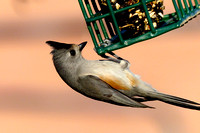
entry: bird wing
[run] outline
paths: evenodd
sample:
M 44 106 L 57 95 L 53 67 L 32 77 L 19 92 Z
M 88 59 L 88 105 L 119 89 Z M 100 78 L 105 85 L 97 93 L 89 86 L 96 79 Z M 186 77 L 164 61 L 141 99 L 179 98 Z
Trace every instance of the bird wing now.
M 108 71 L 101 74 L 102 73 L 98 73 L 98 77 L 103 81 L 105 82 L 114 89 L 116 89 L 120 91 L 120 90 L 124 90 L 129 91 L 133 89 L 137 84 L 136 78 L 129 72 L 127 70 L 125 71 L 120 72 L 120 70 L 118 71 L 113 72 L 109 70 Z M 105 69 L 104 71 L 106 71 Z
M 146 105 L 136 101 L 127 96 L 121 92 L 115 89 L 114 89 L 108 84 L 96 76 L 92 75 L 80 75 L 78 81 L 81 85 L 83 90 L 82 90 L 85 95 L 91 98 L 102 101 L 108 102 L 110 103 L 119 105 L 124 106 L 136 107 L 147 108 L 153 108 Z

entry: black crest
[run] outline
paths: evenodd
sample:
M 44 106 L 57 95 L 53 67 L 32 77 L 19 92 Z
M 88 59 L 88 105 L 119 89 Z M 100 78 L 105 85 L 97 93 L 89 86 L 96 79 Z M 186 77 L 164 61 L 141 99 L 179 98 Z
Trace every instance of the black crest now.
M 55 49 L 64 49 L 62 48 L 67 49 L 71 48 L 72 45 L 70 44 L 62 43 L 54 41 L 46 41 L 46 43 Z

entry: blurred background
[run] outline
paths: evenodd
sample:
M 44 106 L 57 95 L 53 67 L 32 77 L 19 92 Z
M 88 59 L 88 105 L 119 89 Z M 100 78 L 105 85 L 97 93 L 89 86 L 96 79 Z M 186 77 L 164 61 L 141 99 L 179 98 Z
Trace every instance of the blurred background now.
M 34 133 L 38 132 L 59 133 L 63 132 L 82 133 L 105 133 L 112 132 L 119 133 L 123 132 L 130 133 L 136 132 L 145 133 L 199 133 L 200 129 L 200 113 L 197 111 L 181 108 L 159 102 L 147 102 L 148 105 L 156 107 L 156 109 L 139 109 L 126 107 L 122 107 L 92 100 L 83 96 L 69 88 L 61 79 L 55 71 L 50 54 L 51 48 L 44 42 L 48 40 L 53 40 L 70 43 L 74 43 L 78 44 L 87 40 L 88 44 L 83 52 L 83 56 L 88 59 L 99 59 L 99 57 L 93 50 L 93 46 L 92 41 L 88 32 L 77 0 L 1 0 L 0 3 L 0 99 L 0 133 Z M 129 47 L 116 51 L 117 54 L 130 61 L 131 65 L 130 69 L 155 88 L 162 92 L 182 97 L 199 102 L 200 102 L 200 25 L 200 17 L 198 16 L 183 27 L 165 34 L 153 39 L 133 45 Z M 172 5 L 171 1 L 164 1 L 165 7 L 165 14 L 173 11 Z

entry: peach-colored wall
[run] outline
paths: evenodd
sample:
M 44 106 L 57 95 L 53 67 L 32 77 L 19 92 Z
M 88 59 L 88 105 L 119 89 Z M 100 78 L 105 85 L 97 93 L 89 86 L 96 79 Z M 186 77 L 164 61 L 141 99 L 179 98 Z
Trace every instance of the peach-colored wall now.
M 54 68 L 51 58 L 50 52 L 51 48 L 44 43 L 48 40 L 53 40 L 71 43 L 78 43 L 87 40 L 88 44 L 82 54 L 88 59 L 98 59 L 99 57 L 93 50 L 93 45 L 85 24 L 81 11 L 78 4 L 78 0 L 1 0 L 0 3 L 0 133 L 37 133 L 44 132 L 53 133 L 57 132 L 78 133 L 105 133 L 110 132 L 120 133 L 124 132 L 129 133 L 137 132 L 144 133 L 199 133 L 200 112 L 196 111 L 190 110 L 169 105 L 159 102 L 150 102 L 147 104 L 156 107 L 156 109 L 140 109 L 121 107 L 105 103 L 92 100 L 81 95 L 69 88 L 59 77 Z M 131 65 L 131 69 L 134 73 L 138 74 L 147 82 L 160 91 L 190 99 L 195 101 L 200 102 L 200 28 L 200 17 L 197 17 L 182 28 L 175 30 L 153 39 L 116 51 L 116 53 L 130 61 Z M 165 1 L 166 12 L 172 12 L 171 1 Z

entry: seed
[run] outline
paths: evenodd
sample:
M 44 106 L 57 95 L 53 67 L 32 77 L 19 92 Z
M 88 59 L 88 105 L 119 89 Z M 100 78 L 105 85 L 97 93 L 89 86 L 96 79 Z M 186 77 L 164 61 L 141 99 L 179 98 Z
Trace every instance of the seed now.
M 129 18 L 132 18 L 134 16 L 131 12 L 129 15 Z
M 145 25 L 145 30 L 147 30 L 145 31 L 150 30 L 150 26 L 149 25 Z
M 116 3 L 115 5 L 117 10 L 120 8 L 120 4 Z
M 136 6 L 133 8 L 131 8 L 122 12 L 120 12 L 115 15 L 118 22 L 119 28 L 122 32 L 122 30 L 127 30 L 129 36 L 126 37 L 129 38 L 130 38 L 138 36 L 145 33 L 150 30 L 150 26 L 145 12 L 142 6 L 140 5 L 141 6 Z M 159 23 L 162 18 L 164 17 L 163 12 L 163 11 L 165 8 L 163 4 L 163 0 L 154 0 L 150 2 L 148 2 L 146 3 L 149 15 L 152 21 L 153 27 L 155 28 L 159 27 Z M 111 4 L 114 9 L 114 10 L 118 10 L 128 6 L 133 5 L 141 1 L 142 0 L 110 0 L 111 2 Z M 102 13 L 106 13 L 110 11 L 108 10 L 107 5 L 107 0 L 99 0 L 102 2 L 100 3 L 103 7 L 107 7 L 102 9 Z M 111 19 L 108 19 L 108 21 L 110 21 L 112 23 Z M 94 0 L 96 1 L 98 0 Z
M 155 22 L 153 22 L 154 29 L 155 28 L 157 27 L 157 23 Z
M 162 13 L 160 12 L 157 14 L 160 15 L 162 17 L 164 17 Z
M 111 0 L 111 3 L 115 3 L 117 1 L 115 0 Z

